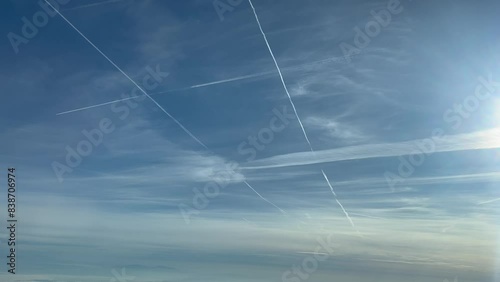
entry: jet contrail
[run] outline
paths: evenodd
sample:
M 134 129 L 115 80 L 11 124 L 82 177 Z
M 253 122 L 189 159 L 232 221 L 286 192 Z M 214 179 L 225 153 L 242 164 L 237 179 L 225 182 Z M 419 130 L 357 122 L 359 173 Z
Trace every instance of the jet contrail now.
M 211 152 L 211 150 L 178 121 L 170 114 L 159 104 L 145 91 L 131 78 L 118 66 L 107 56 L 95 45 L 66 18 L 46 0 L 43 0 L 53 9 L 76 31 L 93 47 L 109 62 L 129 80 L 146 96 L 166 114 L 177 124 L 192 138 L 201 145 L 207 150 Z M 252 189 L 260 198 L 269 203 L 277 208 L 282 212 L 286 214 L 283 210 L 263 197 L 245 181 L 244 181 L 246 185 Z
M 126 73 L 117 65 L 94 44 L 78 29 L 56 9 L 52 5 L 48 0 L 44 0 L 48 5 L 58 13 L 61 17 L 65 21 L 77 32 L 96 50 L 110 63 L 130 81 L 145 95 L 180 127 L 192 138 L 198 143 L 206 149 L 209 149 L 206 145 L 197 138 L 186 128 L 176 119 L 169 113 L 158 103 L 144 90 Z
M 304 137 L 307 142 L 312 153 L 315 154 L 304 127 L 298 114 L 290 94 L 288 90 L 281 71 L 276 59 L 274 55 L 271 47 L 268 41 L 265 33 L 263 30 L 256 11 L 253 5 L 251 0 L 249 0 L 250 5 L 253 11 L 255 18 L 267 47 L 276 67 L 284 89 L 287 95 L 302 130 Z M 336 201 L 343 211 L 350 223 L 354 230 L 360 235 L 359 231 L 358 231 L 349 215 L 343 206 L 337 198 L 336 194 L 326 175 L 322 169 L 321 171 L 333 194 Z
M 194 85 L 186 87 L 163 91 L 159 92 L 150 93 L 150 97 L 151 96 L 162 94 L 182 91 L 214 85 L 236 81 L 241 80 L 269 75 L 275 73 L 274 69 L 273 71 L 269 71 L 246 75 L 231 78 L 209 82 L 201 84 Z M 139 95 L 120 99 L 118 99 L 111 101 L 89 106 L 83 107 L 78 108 L 57 113 L 56 115 L 61 115 L 85 110 L 98 107 L 107 105 L 119 102 L 138 98 L 145 95 Z M 345 57 L 331 57 L 333 58 L 324 59 L 311 62 L 294 66 L 283 68 L 283 70 L 297 70 L 309 66 L 331 62 L 345 60 Z M 353 54 L 352 56 L 359 55 L 357 54 Z
M 263 200 L 267 202 L 279 210 L 284 214 L 286 215 L 286 212 L 273 203 L 262 196 L 245 180 L 243 182 L 252 190 Z

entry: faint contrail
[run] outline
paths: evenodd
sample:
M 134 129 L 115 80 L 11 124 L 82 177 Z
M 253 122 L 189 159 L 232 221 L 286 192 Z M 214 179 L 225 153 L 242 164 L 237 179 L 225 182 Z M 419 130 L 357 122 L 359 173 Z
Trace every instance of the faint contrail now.
M 307 142 L 312 153 L 314 154 L 313 148 L 310 142 L 304 127 L 298 114 L 290 94 L 288 90 L 281 71 L 268 40 L 259 20 L 257 13 L 253 5 L 251 0 L 249 0 L 250 5 L 253 11 L 255 18 L 267 47 L 276 67 L 284 89 L 287 95 L 302 130 L 304 137 Z M 321 171 L 333 194 L 336 201 L 341 208 L 342 209 L 354 230 L 359 234 L 360 234 L 349 215 L 343 206 L 337 198 L 336 194 L 326 175 L 322 169 Z
M 252 190 L 263 200 L 267 202 L 279 210 L 284 214 L 286 214 L 286 212 L 273 203 L 262 196 L 245 180 L 243 182 Z
M 80 9 L 85 8 L 96 6 L 98 6 L 111 3 L 120 2 L 123 0 L 107 0 L 109 1 L 104 1 L 95 3 L 87 4 L 78 6 L 65 9 L 63 10 L 65 11 L 76 10 Z
M 386 218 L 379 217 L 375 216 L 365 215 L 366 214 L 352 213 L 351 211 L 350 215 L 354 215 L 357 216 L 370 218 L 377 219 L 381 219 L 385 220 Z
M 106 105 L 111 104 L 122 101 L 133 99 L 140 97 L 141 96 L 134 96 L 126 98 L 120 99 L 119 99 L 111 101 L 98 104 L 84 107 L 66 111 L 55 114 L 57 115 L 61 115 L 75 112 L 84 110 L 98 107 Z
M 189 87 L 189 89 L 196 88 L 213 85 L 218 84 L 235 81 L 245 79 L 261 76 L 267 73 L 258 73 L 256 74 L 246 75 L 233 78 L 216 81 L 202 84 L 200 84 Z
M 206 149 L 209 149 L 206 145 L 197 138 L 186 128 L 176 119 L 169 113 L 158 103 L 144 90 L 127 74 L 117 65 L 106 55 L 95 45 L 78 29 L 56 9 L 46 0 L 44 0 L 47 4 L 55 10 L 61 17 L 65 21 L 77 32 L 96 50 L 110 63 L 119 71 L 129 80 L 157 106 L 168 116 L 179 126 L 192 138 L 198 143 Z

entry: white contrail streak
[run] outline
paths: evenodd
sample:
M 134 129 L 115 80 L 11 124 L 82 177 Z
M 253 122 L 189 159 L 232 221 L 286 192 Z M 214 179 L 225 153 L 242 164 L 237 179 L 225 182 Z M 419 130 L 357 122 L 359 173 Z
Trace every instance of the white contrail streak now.
M 43 0 L 59 14 L 64 21 L 65 21 L 77 32 L 96 50 L 110 63 L 119 71 L 130 81 L 145 95 L 180 127 L 192 138 L 198 143 L 206 149 L 209 149 L 206 145 L 197 138 L 186 128 L 176 119 L 169 113 L 158 103 L 144 90 L 126 73 L 117 65 L 94 44 L 77 28 L 56 9 L 47 0 Z
M 285 82 L 279 66 L 276 60 L 272 50 L 265 34 L 260 23 L 258 16 L 254 7 L 251 1 L 252 0 L 249 0 L 250 5 L 252 9 L 261 33 L 263 37 L 271 56 L 273 60 L 277 70 L 283 86 L 291 104 L 298 121 L 303 132 L 305 138 L 310 147 L 311 151 L 313 151 L 312 146 L 310 142 L 304 127 L 300 119 L 292 99 L 290 95 Z
M 265 198 L 256 191 L 247 181 L 242 181 L 253 191 L 263 200 L 267 202 L 279 210 L 284 214 L 286 214 L 286 212 L 270 201 Z
M 263 30 L 256 11 L 253 5 L 251 0 L 249 0 L 250 5 L 253 11 L 255 18 L 267 47 L 276 67 L 284 89 L 287 95 L 302 130 L 304 136 L 309 146 L 311 153 L 315 154 L 304 127 L 298 114 L 290 94 L 288 90 L 281 71 L 276 59 L 274 55 L 271 47 L 268 41 L 265 33 Z M 358 231 L 349 215 L 343 206 L 337 198 L 336 194 L 326 175 L 322 169 L 321 172 L 325 178 L 336 201 L 343 211 L 350 223 L 354 230 L 360 235 L 359 231 Z

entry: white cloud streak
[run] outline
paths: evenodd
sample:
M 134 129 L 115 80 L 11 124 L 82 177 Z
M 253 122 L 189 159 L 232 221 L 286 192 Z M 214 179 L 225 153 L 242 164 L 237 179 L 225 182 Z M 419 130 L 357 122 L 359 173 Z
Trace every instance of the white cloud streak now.
M 244 169 L 262 169 L 314 164 L 335 162 L 347 160 L 355 160 L 372 158 L 391 157 L 408 155 L 422 152 L 417 145 L 431 139 L 417 139 L 408 141 L 393 143 L 369 144 L 322 150 L 315 153 L 307 152 L 298 152 L 275 156 L 250 162 Z M 469 133 L 445 136 L 433 139 L 434 148 L 433 153 L 486 149 L 500 148 L 500 128 L 493 129 Z
M 500 201 L 500 198 L 495 198 L 497 199 L 486 200 L 488 201 L 479 202 L 478 205 L 486 204 L 495 202 Z

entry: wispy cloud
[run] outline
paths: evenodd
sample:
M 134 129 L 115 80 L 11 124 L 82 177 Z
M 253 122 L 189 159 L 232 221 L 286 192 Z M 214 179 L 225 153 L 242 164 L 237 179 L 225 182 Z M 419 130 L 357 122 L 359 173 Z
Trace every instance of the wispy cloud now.
M 495 202 L 500 201 L 500 198 L 495 198 L 497 199 L 493 199 L 485 201 L 479 202 L 478 205 L 488 204 L 491 203 Z
M 0 154 L 6 164 L 18 166 L 23 204 L 18 211 L 23 223 L 23 268 L 33 275 L 15 275 L 19 281 L 107 281 L 123 267 L 140 282 L 179 281 L 187 282 L 240 280 L 245 282 L 279 280 L 282 272 L 315 252 L 318 238 L 330 233 L 335 251 L 307 281 L 400 281 L 410 277 L 419 282 L 440 280 L 458 275 L 463 282 L 491 280 L 498 254 L 498 157 L 491 148 L 499 148 L 499 134 L 487 129 L 497 125 L 493 103 L 482 103 L 459 130 L 435 141 L 435 153 L 396 189 L 388 189 L 383 168 L 397 168 L 398 156 L 418 152 L 421 141 L 436 127 L 443 125 L 442 111 L 474 90 L 478 69 L 495 68 L 494 31 L 498 1 L 479 6 L 464 0 L 454 1 L 452 12 L 444 14 L 447 4 L 412 2 L 406 13 L 381 28 L 381 33 L 349 63 L 342 57 L 338 42 L 355 40 L 357 26 L 365 33 L 366 23 L 377 24 L 371 13 L 386 9 L 388 1 L 320 1 L 254 1 L 261 31 L 247 2 L 220 0 L 234 9 L 221 24 L 211 1 L 73 0 L 67 18 L 142 87 L 145 65 L 159 65 L 171 74 L 158 88 L 145 91 L 212 150 L 204 150 L 154 103 L 134 85 L 88 45 L 78 43 L 78 34 L 60 22 L 44 30 L 20 58 L 6 57 L 0 68 L 0 79 L 7 93 L 17 93 L 2 104 L 0 142 L 5 151 Z M 82 132 L 97 128 L 101 119 L 110 118 L 116 127 L 112 134 L 105 134 L 101 143 L 60 184 L 54 176 L 50 163 L 67 159 L 69 149 L 83 149 L 87 139 Z M 5 24 L 21 30 L 19 14 L 32 18 L 20 1 L 5 1 Z M 283 128 L 270 109 L 288 106 L 291 98 L 303 123 L 290 122 Z M 209 205 L 186 226 L 179 212 L 179 203 Z M 201 194 L 211 188 L 203 184 L 222 178 L 227 185 L 205 203 Z M 256 150 L 259 159 L 229 171 L 226 164 L 247 158 L 243 150 Z M 109 110 L 115 102 L 115 107 L 130 106 L 129 118 L 122 120 L 120 114 Z M 455 48 L 451 51 L 436 43 L 436 38 Z M 295 118 L 290 106 L 282 118 Z M 309 140 L 316 153 L 309 152 L 305 138 Z M 10 281 L 11 277 L 0 273 L 0 281 Z M 356 227 L 364 237 L 356 237 Z M 251 146 L 237 147 L 243 142 Z
M 314 129 L 317 129 L 327 133 L 326 134 L 327 136 L 341 141 L 342 142 L 352 143 L 364 141 L 368 139 L 368 137 L 355 127 L 346 122 L 339 121 L 339 117 L 332 119 L 325 118 L 319 117 L 309 117 L 305 120 L 305 124 Z
M 333 162 L 348 160 L 388 157 L 413 154 L 421 152 L 417 144 L 425 141 L 425 139 L 417 139 L 415 140 L 393 143 L 370 144 L 353 146 L 318 151 L 314 154 L 310 152 L 300 152 L 281 155 L 253 161 L 248 163 L 245 168 L 248 169 L 257 169 L 272 168 Z M 469 133 L 445 136 L 434 140 L 435 147 L 433 151 L 436 153 L 447 152 L 486 149 L 500 148 L 500 128 L 493 129 Z

